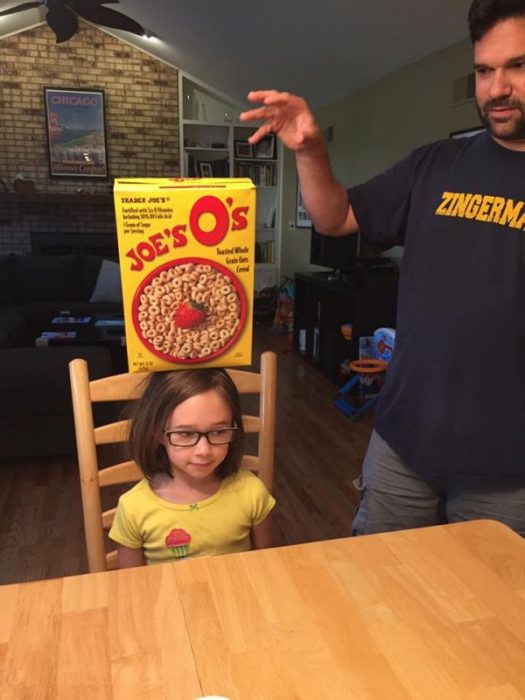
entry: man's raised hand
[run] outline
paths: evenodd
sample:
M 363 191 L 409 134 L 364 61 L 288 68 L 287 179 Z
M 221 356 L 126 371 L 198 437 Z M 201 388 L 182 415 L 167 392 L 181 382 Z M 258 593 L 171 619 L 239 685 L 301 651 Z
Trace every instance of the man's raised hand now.
M 263 103 L 260 107 L 241 113 L 240 120 L 244 122 L 255 120 L 260 120 L 264 123 L 249 137 L 248 141 L 253 144 L 257 143 L 269 133 L 276 133 L 285 146 L 294 151 L 306 150 L 308 146 L 321 140 L 320 130 L 306 101 L 302 98 L 286 92 L 279 92 L 275 90 L 261 90 L 248 93 L 248 101 L 256 103 Z

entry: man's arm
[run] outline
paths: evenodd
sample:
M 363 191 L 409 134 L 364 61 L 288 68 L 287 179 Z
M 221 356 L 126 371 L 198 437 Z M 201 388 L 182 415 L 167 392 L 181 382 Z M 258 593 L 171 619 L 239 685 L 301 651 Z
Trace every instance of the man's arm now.
M 336 179 L 333 173 L 324 141 L 320 130 L 311 111 L 303 98 L 288 93 L 273 90 L 249 92 L 248 99 L 252 102 L 260 102 L 263 106 L 240 114 L 241 121 L 261 120 L 264 122 L 249 139 L 250 143 L 256 143 L 270 132 L 276 133 L 284 145 L 295 152 L 296 161 L 302 198 L 305 206 L 317 230 L 327 234 L 337 236 L 357 232 L 358 226 L 353 210 L 348 201 L 346 190 Z

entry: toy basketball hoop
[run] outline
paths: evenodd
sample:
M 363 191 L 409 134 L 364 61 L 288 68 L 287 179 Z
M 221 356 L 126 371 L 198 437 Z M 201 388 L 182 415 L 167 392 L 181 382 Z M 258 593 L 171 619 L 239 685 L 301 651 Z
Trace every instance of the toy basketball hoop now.
M 337 397 L 334 401 L 335 405 L 346 415 L 352 418 L 356 418 L 367 410 L 374 404 L 377 399 L 377 394 L 371 395 L 361 406 L 354 406 L 349 394 L 351 388 L 360 382 L 361 390 L 371 386 L 375 380 L 379 379 L 379 375 L 385 372 L 388 362 L 378 359 L 362 359 L 349 362 L 349 368 L 355 374 L 340 390 Z
M 374 381 L 377 378 L 376 375 L 386 371 L 387 366 L 387 362 L 383 360 L 369 358 L 371 359 L 366 359 L 356 360 L 349 363 L 349 368 L 355 373 L 359 375 L 359 378 L 362 384 L 369 387 Z

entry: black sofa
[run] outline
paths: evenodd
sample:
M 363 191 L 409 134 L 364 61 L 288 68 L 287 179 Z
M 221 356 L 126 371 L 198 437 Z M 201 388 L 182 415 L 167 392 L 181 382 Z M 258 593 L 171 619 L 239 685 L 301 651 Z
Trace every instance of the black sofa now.
M 76 454 L 76 447 L 69 377 L 69 362 L 78 357 L 85 359 L 88 363 L 91 378 L 95 379 L 112 374 L 111 353 L 106 347 L 79 347 L 8 348 L 0 349 L 0 379 L 3 399 L 0 403 L 0 460 L 46 456 L 72 455 Z M 112 408 L 101 405 L 98 414 L 98 422 L 105 422 L 103 414 Z M 108 414 L 107 420 L 112 420 L 113 416 Z
M 113 297 L 114 289 L 105 294 L 99 283 L 99 275 L 104 265 L 103 258 L 91 255 L 46 255 L 24 256 L 9 255 L 0 257 L 0 381 L 2 400 L 0 404 L 0 459 L 24 458 L 45 455 L 71 455 L 75 453 L 75 443 L 68 370 L 69 361 L 77 356 L 87 360 L 92 379 L 114 373 L 110 351 L 103 347 L 78 346 L 70 347 L 35 347 L 35 339 L 49 324 L 50 320 L 61 311 L 67 310 L 73 315 L 122 314 L 122 302 L 118 294 Z M 99 301 L 91 300 L 96 289 Z
M 104 260 L 100 257 L 91 255 L 46 255 L 26 256 L 8 255 L 0 257 L 0 347 L 17 347 L 34 345 L 35 338 L 47 327 L 51 319 L 61 311 L 66 310 L 73 315 L 95 315 L 99 313 L 122 313 L 122 297 L 100 294 L 101 301 L 91 301 Z

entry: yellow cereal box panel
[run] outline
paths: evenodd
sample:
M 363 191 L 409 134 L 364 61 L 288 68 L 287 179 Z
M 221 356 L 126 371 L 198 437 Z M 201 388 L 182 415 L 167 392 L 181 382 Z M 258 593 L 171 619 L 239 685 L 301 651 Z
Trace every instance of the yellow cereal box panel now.
M 239 366 L 251 364 L 255 252 L 255 188 L 250 179 L 131 178 L 115 180 L 114 191 L 119 253 L 122 280 L 128 363 L 130 372 L 159 371 L 188 367 Z

